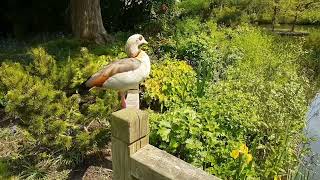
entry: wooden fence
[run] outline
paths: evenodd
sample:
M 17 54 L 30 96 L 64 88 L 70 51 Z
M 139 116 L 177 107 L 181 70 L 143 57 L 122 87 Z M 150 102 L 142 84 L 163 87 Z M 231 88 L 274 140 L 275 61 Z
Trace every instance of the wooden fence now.
M 217 180 L 218 178 L 208 174 L 204 171 L 195 167 L 149 144 L 149 135 L 148 116 L 146 112 L 139 110 L 139 95 L 137 90 L 128 92 L 127 101 L 127 108 L 113 113 L 111 122 L 112 140 L 112 155 L 113 179 L 118 180 Z

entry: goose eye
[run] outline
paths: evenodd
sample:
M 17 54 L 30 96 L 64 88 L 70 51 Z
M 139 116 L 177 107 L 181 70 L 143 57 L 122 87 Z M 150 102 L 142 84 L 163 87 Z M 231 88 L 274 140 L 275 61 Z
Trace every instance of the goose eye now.
M 143 37 L 141 36 L 140 35 L 139 40 L 142 41 Z

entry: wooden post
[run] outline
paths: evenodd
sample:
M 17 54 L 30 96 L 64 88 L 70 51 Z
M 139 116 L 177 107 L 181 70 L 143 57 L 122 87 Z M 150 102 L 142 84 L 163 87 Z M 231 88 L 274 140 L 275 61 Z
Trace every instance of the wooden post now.
M 218 178 L 208 174 L 200 169 L 198 169 L 187 163 L 149 144 L 149 135 L 148 116 L 146 112 L 139 110 L 139 90 L 138 89 L 129 90 L 128 93 L 126 103 L 128 107 L 112 114 L 111 124 L 112 142 L 112 157 L 113 179 L 118 180 L 217 180 Z
M 137 152 L 131 156 L 131 175 L 139 180 L 221 180 L 214 176 L 209 174 L 201 169 L 199 169 L 186 162 L 151 145 L 146 145 Z
M 112 157 L 113 175 L 113 179 L 120 180 L 132 180 L 130 164 L 130 156 L 149 143 L 149 135 L 148 118 L 147 113 L 140 110 L 135 109 L 131 108 L 127 108 L 116 112 L 112 114 L 111 126 L 112 138 Z

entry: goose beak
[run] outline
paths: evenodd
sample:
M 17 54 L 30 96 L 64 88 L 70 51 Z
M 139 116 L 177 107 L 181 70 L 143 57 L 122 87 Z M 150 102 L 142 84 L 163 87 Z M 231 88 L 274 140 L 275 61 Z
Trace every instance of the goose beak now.
M 148 44 L 148 42 L 144 39 L 142 42 L 142 44 Z

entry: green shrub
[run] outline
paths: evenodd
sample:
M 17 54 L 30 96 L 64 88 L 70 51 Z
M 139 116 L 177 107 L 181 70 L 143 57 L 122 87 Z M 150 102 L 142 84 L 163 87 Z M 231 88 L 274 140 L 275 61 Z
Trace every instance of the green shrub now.
M 216 13 L 217 24 L 218 23 L 220 25 L 229 27 L 230 26 L 234 26 L 238 25 L 241 21 L 242 15 L 243 12 L 239 9 L 235 7 L 224 7 L 224 8 Z
M 209 57 L 205 60 L 209 65 L 207 71 L 213 70 L 217 67 L 224 72 L 214 81 L 210 78 L 203 79 L 207 83 L 203 86 L 204 92 L 201 97 L 195 90 L 190 95 L 192 102 L 175 104 L 171 105 L 169 110 L 164 113 L 153 113 L 150 118 L 152 131 L 151 136 L 151 143 L 219 177 L 229 179 L 263 178 L 268 179 L 275 177 L 286 176 L 292 172 L 296 172 L 299 164 L 299 158 L 307 151 L 303 150 L 297 150 L 305 140 L 303 129 L 305 125 L 305 115 L 308 106 L 307 95 L 309 84 L 305 76 L 299 73 L 299 60 L 304 54 L 301 43 L 289 42 L 276 38 L 250 26 L 244 25 L 235 29 L 213 30 L 208 41 L 201 41 L 201 33 L 197 34 L 197 38 L 191 39 L 192 35 L 198 33 L 197 29 L 207 25 L 191 24 L 186 23 L 185 30 L 177 33 L 179 48 L 183 44 L 187 45 L 186 51 L 191 50 L 196 53 L 185 53 L 187 58 L 194 57 L 197 61 L 203 57 L 198 55 L 202 53 Z M 245 153 L 235 156 L 236 152 L 240 151 L 241 147 L 249 147 Z M 195 42 L 197 48 L 193 51 L 189 42 Z M 221 43 L 210 40 L 214 37 L 220 37 Z M 183 32 L 189 35 L 189 39 L 179 39 L 184 36 Z M 150 88 L 148 93 L 156 91 Z M 192 34 L 190 29 L 195 29 Z M 196 74 L 198 79 L 201 74 Z M 216 46 L 220 47 L 212 51 Z
M 270 35 L 256 28 L 244 24 L 238 27 L 221 29 L 213 22 L 202 23 L 198 18 L 177 20 L 176 28 L 169 24 L 163 33 L 149 39 L 150 47 L 146 49 L 152 60 L 157 56 L 159 61 L 153 63 L 150 77 L 144 83 L 143 101 L 146 108 L 153 110 L 150 117 L 151 131 L 151 143 L 223 179 L 270 179 L 276 177 L 287 177 L 289 173 L 297 170 L 299 159 L 307 150 L 300 148 L 305 139 L 303 131 L 307 106 L 308 89 L 313 85 L 307 81 L 305 73 L 300 72 L 303 59 L 317 55 L 317 41 L 308 40 L 303 48 L 301 42 Z M 71 168 L 82 161 L 87 151 L 103 147 L 108 140 L 110 131 L 108 121 L 111 112 L 118 108 L 115 91 L 92 91 L 89 95 L 81 97 L 74 93 L 78 85 L 111 60 L 125 56 L 120 47 L 122 39 L 116 43 L 104 46 L 77 47 L 77 42 L 67 40 L 67 47 L 59 51 L 58 46 L 63 46 L 65 41 L 48 43 L 44 46 L 28 50 L 28 56 L 32 60 L 28 65 L 6 62 L 0 68 L 0 105 L 4 106 L 7 115 L 18 120 L 18 134 L 10 135 L 10 129 L 0 131 L 0 147 L 6 139 L 1 137 L 15 138 L 17 135 L 21 141 L 12 143 L 14 147 L 9 149 L 15 154 L 5 154 L 0 161 L 0 171 L 10 171 L 5 177 L 20 174 L 22 179 L 54 177 L 60 179 L 65 178 Z M 98 128 L 90 126 L 93 124 L 99 124 Z
M 315 25 L 319 25 L 320 23 L 320 17 L 319 8 L 315 7 L 314 9 L 308 10 L 303 12 L 300 18 L 298 18 L 298 22 L 296 23 L 300 24 L 304 25 L 303 24 L 309 25 L 311 24 Z
M 21 173 L 22 178 L 43 178 L 51 175 L 60 168 L 64 169 L 63 174 L 55 174 L 54 176 L 64 176 L 68 174 L 68 170 L 80 163 L 88 150 L 103 147 L 107 144 L 110 137 L 109 123 L 110 113 L 115 111 L 119 105 L 116 96 L 116 92 L 112 91 L 105 92 L 101 91 L 93 91 L 89 95 L 82 97 L 75 93 L 76 87 L 110 60 L 111 56 L 96 56 L 90 53 L 86 48 L 82 48 L 79 56 L 71 58 L 69 57 L 67 61 L 57 61 L 42 48 L 38 47 L 30 50 L 29 54 L 33 60 L 29 65 L 25 66 L 18 63 L 13 63 L 7 62 L 2 64 L 0 68 L 0 84 L 3 104 L 7 116 L 19 120 L 18 124 L 21 129 L 27 136 L 22 139 L 29 143 L 18 151 L 19 157 L 17 160 L 9 160 L 12 172 Z M 18 162 L 29 162 L 23 166 Z M 91 126 L 96 123 L 95 127 Z
M 176 34 L 174 37 L 175 43 L 171 42 L 171 52 L 176 52 L 175 56 L 180 59 L 184 60 L 194 67 L 194 69 L 197 74 L 197 81 L 196 86 L 197 92 L 197 96 L 202 96 L 205 94 L 204 89 L 211 83 L 218 81 L 224 77 L 225 71 L 227 68 L 229 66 L 239 59 L 238 53 L 236 47 L 230 47 L 227 42 L 228 35 L 223 32 L 219 31 L 216 24 L 210 22 L 206 23 L 201 23 L 199 19 L 193 18 L 195 19 L 187 19 L 177 22 Z
M 182 8 L 184 14 L 201 14 L 201 11 L 205 11 L 203 10 L 209 9 L 210 5 L 211 2 L 207 0 L 182 0 L 181 2 L 177 4 L 179 8 Z
M 182 61 L 177 61 L 175 60 L 171 61 L 167 60 L 160 63 L 154 64 L 152 65 L 152 69 L 151 73 L 150 78 L 146 80 L 144 84 L 145 89 L 144 99 L 148 105 L 153 105 L 154 108 L 159 109 L 159 106 L 164 107 L 169 107 L 175 104 L 187 103 L 191 101 L 191 97 L 195 90 L 195 73 L 191 67 Z
M 257 120 L 255 116 L 254 101 L 254 97 L 237 92 L 232 92 L 216 95 L 218 97 L 210 96 L 199 100 L 199 106 L 195 108 L 187 107 L 174 109 L 164 114 L 153 114 L 151 117 L 151 126 L 152 130 L 151 139 L 152 143 L 181 158 L 216 175 L 221 178 L 236 176 L 237 172 L 233 170 L 238 168 L 238 163 L 229 155 L 233 149 L 241 144 L 246 142 L 245 136 L 255 131 L 254 124 Z M 249 174 L 255 170 L 250 163 L 243 173 Z
M 319 46 L 320 42 L 320 34 L 318 30 L 314 30 L 306 39 L 304 42 L 302 51 L 306 54 L 301 56 L 299 61 L 300 65 L 300 70 L 301 74 L 305 75 L 308 77 L 309 81 L 312 86 L 310 87 L 310 91 L 308 95 L 310 100 L 314 98 L 314 94 L 319 91 L 320 83 L 319 84 L 320 76 L 320 50 Z

